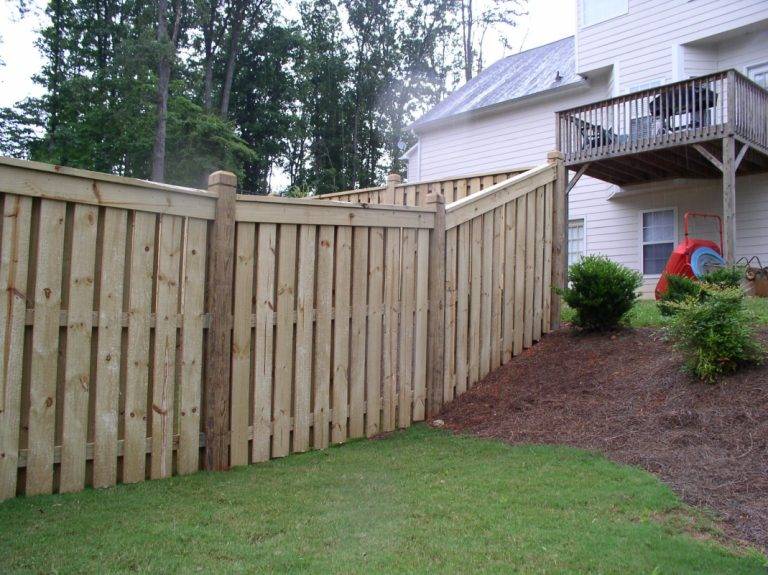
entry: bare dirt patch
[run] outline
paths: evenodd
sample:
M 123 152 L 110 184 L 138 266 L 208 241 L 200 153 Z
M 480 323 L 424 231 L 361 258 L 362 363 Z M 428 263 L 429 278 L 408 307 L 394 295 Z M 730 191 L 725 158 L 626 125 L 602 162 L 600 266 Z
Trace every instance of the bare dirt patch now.
M 438 415 L 448 429 L 515 443 L 563 444 L 600 451 L 613 460 L 643 467 L 669 484 L 686 502 L 715 510 L 722 518 L 726 531 L 739 538 L 768 549 L 768 365 L 744 370 L 713 386 L 696 381 L 681 371 L 682 361 L 656 329 L 627 330 L 613 335 L 585 335 L 566 329 L 549 335 L 450 404 Z M 761 339 L 768 342 L 768 330 L 762 331 Z

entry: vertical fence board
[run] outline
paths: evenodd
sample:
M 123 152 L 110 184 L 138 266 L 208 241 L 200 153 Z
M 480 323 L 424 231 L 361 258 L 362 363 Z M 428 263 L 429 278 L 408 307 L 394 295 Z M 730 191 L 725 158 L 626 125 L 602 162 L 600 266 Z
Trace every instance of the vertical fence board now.
M 329 445 L 329 427 L 331 364 L 333 293 L 335 230 L 334 226 L 320 226 L 318 237 L 317 276 L 316 306 L 317 312 L 315 334 L 315 371 L 313 441 L 314 448 L 323 449 Z
M 366 360 L 366 329 L 369 241 L 367 228 L 357 227 L 354 232 L 352 283 L 352 306 L 350 368 L 349 410 L 349 434 L 351 438 L 361 437 L 364 433 L 365 372 Z
M 28 276 L 32 203 L 30 198 L 5 194 L 3 205 L 2 241 L 0 245 L 0 321 L 3 328 L 3 344 L 0 348 L 1 357 L 0 382 L 0 450 L 4 455 L 0 460 L 0 501 L 16 496 L 21 406 L 21 396 L 25 323 L 25 306 L 28 295 Z
M 470 286 L 470 252 L 471 230 L 469 221 L 460 225 L 457 231 L 458 235 L 457 240 L 458 246 L 457 263 L 456 343 L 455 362 L 456 366 L 455 373 L 455 391 L 458 396 L 467 390 L 468 362 L 468 341 Z
M 446 250 L 445 307 L 444 352 L 444 377 L 445 381 L 443 398 L 445 402 L 451 401 L 454 397 L 456 382 L 455 352 L 456 338 L 457 273 L 457 240 L 458 228 L 453 228 L 446 231 Z
M 401 267 L 402 271 L 400 305 L 399 383 L 398 404 L 398 426 L 404 428 L 410 425 L 412 418 L 413 384 L 414 330 L 414 317 L 416 297 L 415 268 L 417 237 L 417 230 L 405 229 L 402 233 L 402 244 Z
M 481 299 L 480 322 L 480 378 L 485 377 L 491 368 L 491 345 L 492 290 L 493 280 L 493 241 L 494 221 L 493 212 L 488 212 L 482 216 L 482 254 L 481 277 Z
M 382 429 L 387 432 L 394 430 L 397 424 L 397 388 L 399 379 L 398 360 L 398 349 L 401 269 L 400 265 L 401 253 L 400 236 L 401 232 L 399 228 L 386 228 L 385 235 L 384 290 L 383 345 L 382 400 Z
M 123 463 L 123 481 L 129 483 L 143 481 L 145 477 L 146 445 L 149 413 L 147 407 L 147 400 L 150 364 L 150 335 L 155 252 L 156 220 L 155 214 L 135 212 L 131 229 L 128 298 L 128 313 L 129 321 L 127 341 L 124 444 Z
M 517 199 L 515 203 L 516 221 L 516 238 L 514 300 L 514 326 L 513 353 L 516 355 L 522 351 L 524 340 L 524 332 L 525 294 L 525 290 L 526 216 L 527 205 L 526 196 Z
M 553 234 L 553 183 L 547 183 L 545 190 L 545 213 L 544 236 L 543 291 L 542 324 L 542 332 L 548 333 L 552 330 L 551 314 L 552 292 L 551 288 L 552 282 L 552 256 Z
M 420 421 L 425 418 L 426 408 L 427 354 L 428 292 L 428 274 L 430 253 L 429 242 L 429 229 L 419 229 L 417 241 L 416 276 L 416 306 L 414 336 L 414 369 L 413 392 L 413 421 Z
M 369 250 L 368 323 L 367 354 L 366 369 L 366 435 L 370 437 L 380 432 L 381 404 L 382 329 L 383 285 L 384 276 L 383 271 L 384 229 L 376 227 L 370 230 Z
M 236 225 L 236 238 L 234 268 L 234 307 L 232 341 L 232 357 L 230 415 L 230 466 L 247 465 L 249 460 L 249 445 L 250 387 L 253 283 L 254 279 L 255 224 L 241 222 Z
M 503 206 L 494 209 L 493 214 L 492 275 L 491 290 L 491 320 L 490 324 L 491 336 L 490 348 L 491 352 L 490 369 L 496 369 L 501 365 L 502 321 L 503 285 L 504 255 L 505 210 Z
M 503 322 L 502 363 L 506 363 L 512 358 L 514 351 L 514 321 L 515 287 L 516 236 L 516 202 L 512 201 L 505 205 L 504 269 L 503 294 Z
M 350 308 L 352 253 L 352 228 L 345 226 L 337 227 L 335 262 L 335 274 L 334 305 L 335 315 L 333 327 L 333 396 L 332 405 L 333 415 L 331 438 L 332 443 L 339 443 L 345 441 L 347 437 L 347 421 L 349 414 L 349 386 L 350 382 L 349 359 Z
M 62 425 L 62 437 L 60 487 L 60 492 L 73 492 L 82 490 L 85 484 L 89 389 L 90 385 L 91 343 L 93 320 L 94 278 L 98 220 L 98 208 L 81 204 L 74 207 L 71 253 L 65 255 L 71 258 L 68 310 Z
M 296 281 L 296 252 L 297 226 L 291 225 L 280 225 L 277 288 L 277 318 L 274 396 L 274 419 L 272 453 L 273 457 L 282 457 L 288 455 L 290 448 L 291 412 L 294 348 L 294 320 Z
M 481 343 L 480 328 L 481 324 L 482 286 L 481 280 L 482 272 L 483 224 L 482 217 L 477 217 L 471 220 L 472 231 L 471 238 L 472 246 L 470 255 L 471 261 L 470 272 L 471 276 L 470 285 L 470 310 L 469 359 L 469 387 L 480 381 L 480 365 Z
M 275 298 L 275 272 L 277 241 L 277 226 L 273 224 L 260 224 L 258 234 L 256 305 L 256 315 L 254 361 L 253 431 L 252 458 L 254 462 L 265 461 L 270 458 L 270 445 L 272 433 L 273 363 Z
M 127 211 L 120 209 L 106 208 L 104 215 L 103 237 L 99 301 L 99 323 L 96 362 L 94 441 L 93 460 L 93 487 L 107 487 L 117 484 L 118 415 L 120 386 L 123 295 L 127 225 Z
M 526 197 L 526 204 L 525 269 L 524 332 L 523 344 L 526 348 L 531 346 L 533 342 L 534 296 L 534 276 L 535 254 L 536 214 L 536 209 L 535 194 L 529 193 Z
M 36 283 L 33 296 L 35 309 L 32 343 L 28 443 L 28 453 L 26 477 L 26 491 L 28 495 L 52 493 L 53 483 L 55 413 L 59 335 L 59 315 L 61 303 L 62 272 L 66 203 L 43 199 L 40 204 L 39 227 L 36 267 Z
M 299 253 L 297 299 L 296 348 L 293 451 L 298 452 L 306 451 L 310 445 L 310 416 L 312 385 L 313 342 L 313 326 L 314 292 L 316 257 L 316 240 L 317 230 L 316 226 L 302 225 L 299 231 Z
M 160 218 L 157 261 L 157 278 L 155 302 L 156 318 L 153 363 L 152 394 L 152 452 L 150 473 L 152 478 L 168 477 L 172 474 L 174 395 L 175 380 L 177 320 L 179 297 L 179 284 L 183 219 L 179 217 L 164 215 Z
M 538 342 L 541 338 L 542 332 L 543 286 L 544 250 L 545 219 L 544 204 L 544 188 L 540 187 L 535 192 L 536 224 L 534 243 L 535 256 L 534 265 L 534 283 L 533 332 L 533 340 Z
M 190 218 L 187 222 L 183 272 L 182 279 L 182 311 L 183 317 L 180 395 L 179 426 L 179 443 L 177 459 L 178 472 L 183 475 L 199 470 L 200 425 L 202 394 L 203 334 L 205 270 L 207 225 L 205 221 Z

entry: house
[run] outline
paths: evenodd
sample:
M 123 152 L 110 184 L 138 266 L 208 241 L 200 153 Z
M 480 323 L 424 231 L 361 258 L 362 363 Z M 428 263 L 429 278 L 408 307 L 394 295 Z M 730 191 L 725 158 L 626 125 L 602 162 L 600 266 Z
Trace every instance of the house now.
M 575 36 L 504 58 L 461 87 L 411 126 L 419 140 L 406 154 L 410 182 L 540 164 L 551 149 L 562 150 L 569 172 L 569 262 L 587 254 L 603 254 L 644 274 L 644 295 L 650 295 L 673 247 L 683 238 L 683 215 L 689 211 L 718 213 L 725 221 L 725 254 L 730 261 L 757 255 L 768 266 L 768 90 L 768 2 L 762 0 L 576 0 L 577 28 Z M 713 220 L 695 220 L 691 235 L 720 239 Z

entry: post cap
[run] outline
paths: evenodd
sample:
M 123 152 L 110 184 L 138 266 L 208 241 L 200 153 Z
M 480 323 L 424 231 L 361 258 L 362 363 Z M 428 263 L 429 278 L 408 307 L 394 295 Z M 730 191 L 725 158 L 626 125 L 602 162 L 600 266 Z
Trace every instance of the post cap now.
M 398 182 L 398 183 L 402 181 L 402 177 L 397 173 L 389 173 L 387 177 L 387 182 Z
M 426 197 L 426 204 L 445 204 L 445 198 L 443 194 L 439 192 L 429 192 Z
M 564 155 L 561 151 L 557 150 L 552 150 L 554 151 L 549 151 L 547 154 L 547 159 L 549 163 L 550 163 L 558 161 L 564 161 Z
M 237 178 L 235 174 L 231 172 L 225 171 L 217 171 L 209 175 L 208 182 L 208 187 L 219 185 L 237 188 Z

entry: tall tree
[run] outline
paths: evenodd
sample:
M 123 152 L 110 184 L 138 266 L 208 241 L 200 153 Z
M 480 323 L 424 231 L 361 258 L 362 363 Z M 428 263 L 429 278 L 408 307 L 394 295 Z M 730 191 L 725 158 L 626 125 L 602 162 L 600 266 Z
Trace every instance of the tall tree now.
M 182 17 L 183 0 L 173 0 L 173 12 L 172 29 L 169 35 L 168 24 L 168 17 L 169 5 L 168 0 L 157 0 L 157 38 L 159 54 L 157 69 L 157 92 L 156 99 L 157 103 L 155 136 L 152 157 L 152 166 L 151 177 L 153 181 L 165 182 L 166 137 L 168 108 L 168 99 L 172 66 L 176 55 L 181 27 Z

